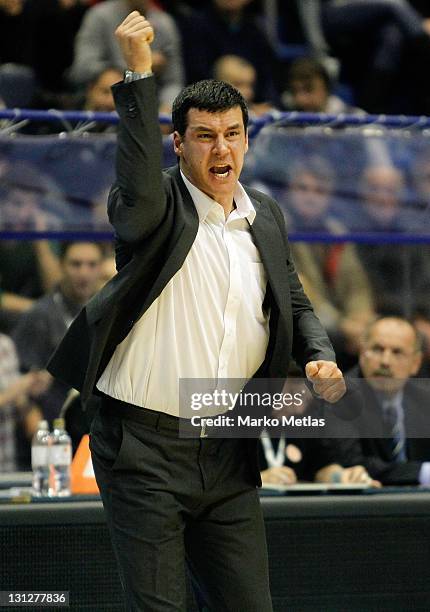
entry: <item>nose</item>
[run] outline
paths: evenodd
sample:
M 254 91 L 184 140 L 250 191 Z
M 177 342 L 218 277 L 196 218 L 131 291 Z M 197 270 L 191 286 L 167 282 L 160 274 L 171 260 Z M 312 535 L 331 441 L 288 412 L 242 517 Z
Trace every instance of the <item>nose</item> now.
M 381 365 L 385 365 L 389 366 L 391 363 L 393 354 L 390 348 L 386 348 L 382 351 L 381 358 Z
M 225 139 L 223 135 L 219 135 L 217 139 L 215 140 L 214 145 L 214 151 L 216 155 L 221 156 L 225 155 L 228 151 L 228 147 Z

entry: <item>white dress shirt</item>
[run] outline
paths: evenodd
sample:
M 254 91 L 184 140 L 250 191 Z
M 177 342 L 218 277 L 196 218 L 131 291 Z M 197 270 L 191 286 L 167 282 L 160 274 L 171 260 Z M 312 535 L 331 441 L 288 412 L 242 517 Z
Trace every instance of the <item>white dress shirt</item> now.
M 269 336 L 268 315 L 262 308 L 268 278 L 249 229 L 256 216 L 256 211 L 242 186 L 238 183 L 234 196 L 235 208 L 226 220 L 223 207 L 194 186 L 181 174 L 195 204 L 199 218 L 199 226 L 196 238 L 181 268 L 168 283 L 162 292 L 118 346 L 97 384 L 97 388 L 107 395 L 135 405 L 177 416 L 185 416 L 179 405 L 179 379 L 250 379 L 264 360 Z

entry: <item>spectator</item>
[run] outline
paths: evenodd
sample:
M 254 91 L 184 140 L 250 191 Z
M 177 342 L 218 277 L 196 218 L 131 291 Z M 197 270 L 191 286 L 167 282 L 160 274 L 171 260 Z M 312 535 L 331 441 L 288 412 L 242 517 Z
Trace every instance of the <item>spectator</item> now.
M 349 467 L 344 467 L 335 462 L 316 470 L 321 442 L 316 438 L 294 438 L 288 442 L 285 437 L 269 437 L 263 433 L 260 441 L 259 454 L 259 462 L 263 487 L 267 485 L 290 485 L 299 482 L 308 482 L 354 484 L 366 484 L 370 486 L 379 486 L 379 482 L 372 479 L 365 468 L 359 464 Z
M 44 368 L 50 356 L 62 338 L 73 319 L 77 315 L 81 308 L 93 295 L 99 287 L 103 249 L 99 243 L 85 242 L 67 242 L 62 245 L 61 254 L 62 279 L 56 288 L 37 301 L 31 309 L 22 316 L 14 332 L 14 337 L 19 355 L 22 370 L 28 371 L 34 368 Z M 61 407 L 67 394 L 68 388 L 62 383 L 56 380 L 44 396 L 40 398 L 40 404 L 45 418 L 50 420 L 58 416 Z
M 42 172 L 38 166 L 27 161 L 15 160 L 12 165 L 6 160 L 4 171 L 0 168 L 0 226 L 2 230 L 18 232 L 59 230 L 64 228 L 64 224 L 71 220 L 71 211 L 59 187 L 49 175 Z
M 323 440 L 325 461 L 338 463 L 346 467 L 357 464 L 363 465 L 371 476 L 386 485 L 392 484 L 399 485 L 430 484 L 430 439 L 421 436 L 429 435 L 428 389 L 414 383 L 412 377 L 418 372 L 422 358 L 420 340 L 414 327 L 404 319 L 393 317 L 386 317 L 373 322 L 367 329 L 360 352 L 359 366 L 350 372 L 350 377 L 361 379 L 362 400 L 362 413 L 359 418 L 343 423 L 342 438 Z
M 5 160 L 0 161 L 0 226 L 2 230 L 19 232 L 52 230 L 59 229 L 58 225 L 69 218 L 69 208 L 57 185 L 46 175 L 29 163 L 16 161 L 12 164 Z M 0 286 L 2 293 L 0 316 L 0 329 L 9 333 L 17 321 L 19 314 L 31 306 L 31 300 L 40 296 L 57 282 L 60 274 L 58 261 L 54 252 L 47 241 L 36 241 L 32 242 L 9 240 L 0 242 Z
M 402 61 L 406 56 L 406 52 L 410 53 L 408 73 L 409 86 L 413 85 L 421 99 L 416 102 L 421 108 L 415 108 L 414 112 L 424 112 L 428 101 L 428 88 L 420 76 L 428 63 L 430 52 L 430 39 L 423 19 L 406 0 L 304 0 L 297 3 L 302 19 L 303 27 L 312 48 L 320 56 L 329 53 L 341 59 L 343 66 L 349 68 L 349 76 L 356 90 L 356 98 L 359 106 L 370 112 L 405 112 L 405 107 L 391 105 L 393 99 L 400 105 L 394 94 L 399 86 L 399 77 Z
M 291 247 L 298 273 L 318 316 L 331 336 L 335 344 L 339 344 L 352 355 L 357 351 L 359 338 L 366 324 L 374 315 L 372 292 L 367 275 L 358 258 L 355 245 L 342 243 L 331 244 L 314 242 L 294 242 Z M 313 232 L 317 231 L 337 235 L 345 231 L 341 224 L 330 214 L 330 204 L 334 186 L 334 174 L 329 164 L 322 157 L 314 156 L 288 167 L 288 185 L 285 202 L 285 211 L 290 230 Z
M 212 0 L 211 5 L 180 20 L 182 34 L 187 83 L 207 78 L 212 74 L 216 60 L 222 56 L 231 54 L 239 56 L 251 63 L 257 73 L 257 80 L 255 90 L 255 102 L 268 102 L 277 105 L 278 94 L 275 87 L 273 74 L 276 68 L 275 56 L 268 40 L 264 32 L 259 26 L 254 16 L 250 15 L 247 10 L 250 0 Z
M 106 67 L 87 84 L 85 91 L 73 94 L 69 94 L 51 95 L 50 98 L 55 107 L 62 110 L 79 110 L 97 112 L 112 112 L 115 110 L 111 88 L 112 85 L 123 79 L 123 72 L 115 67 Z M 79 121 L 67 121 L 68 131 L 78 131 L 88 133 L 116 133 L 116 125 L 112 123 L 92 121 L 84 122 L 80 119 Z M 49 120 L 44 122 L 40 121 L 35 122 L 25 129 L 26 133 L 38 135 L 58 134 L 64 130 L 64 121 L 59 119 L 58 121 Z
M 125 64 L 115 39 L 114 32 L 119 23 L 133 10 L 138 10 L 148 18 L 154 26 L 155 34 L 155 39 L 152 46 L 154 61 L 153 68 L 156 78 L 159 93 L 160 111 L 170 111 L 171 104 L 183 85 L 183 70 L 180 37 L 172 17 L 166 13 L 156 8 L 150 0 L 107 0 L 90 8 L 84 18 L 76 39 L 75 56 L 73 64 L 70 70 L 70 78 L 76 85 L 83 86 L 90 81 L 105 68 L 114 66 L 122 70 L 126 68 Z
M 116 83 L 123 79 L 123 72 L 114 67 L 107 67 L 100 72 L 88 85 L 83 106 L 83 110 L 87 110 L 97 112 L 111 112 L 115 111 L 115 107 L 111 87 Z
M 45 372 L 32 371 L 20 376 L 18 358 L 12 339 L 0 333 L 0 473 L 13 472 L 19 469 L 29 469 L 30 465 L 28 459 L 30 442 L 41 416 L 40 410 L 34 402 L 32 398 L 43 392 L 46 386 L 49 375 Z M 17 442 L 18 430 L 22 435 L 26 448 L 18 447 Z M 27 461 L 23 460 L 27 456 Z
M 427 250 L 415 245 L 399 245 L 395 248 L 390 244 L 379 244 L 375 245 L 359 244 L 358 253 L 363 266 L 367 270 L 375 298 L 377 313 L 411 316 L 415 304 L 423 302 L 430 289 L 430 259 Z M 397 233 L 417 225 L 413 218 L 415 211 L 406 209 L 405 186 L 403 174 L 397 169 L 391 166 L 370 166 L 364 171 L 362 179 L 362 205 L 357 216 L 356 231 Z
M 31 241 L 6 240 L 0 242 L 0 277 L 1 281 L 0 304 L 0 329 L 11 331 L 18 321 L 20 314 L 30 309 L 35 299 L 39 297 L 45 292 L 51 290 L 60 279 L 61 273 L 59 262 L 48 240 Z
M 290 228 L 294 231 L 317 232 L 328 232 L 334 234 L 340 234 L 345 230 L 332 214 L 331 206 L 335 188 L 335 175 L 332 167 L 328 160 L 317 154 L 306 157 L 297 158 L 287 164 L 285 175 L 286 185 L 282 198 L 283 208 Z
M 254 103 L 257 74 L 255 69 L 252 64 L 242 57 L 234 55 L 223 55 L 214 63 L 213 75 L 215 79 L 227 82 L 240 91 L 246 102 L 251 116 L 259 116 L 269 112 L 273 109 L 270 104 L 264 103 Z
M 293 61 L 289 67 L 287 88 L 282 97 L 282 102 L 287 110 L 294 110 L 313 113 L 326 113 L 333 114 L 363 112 L 361 110 L 349 105 L 332 92 L 333 87 L 332 80 L 327 70 L 321 62 L 309 57 L 303 57 Z
M 393 166 L 377 166 L 371 165 L 364 169 L 361 181 L 361 187 L 362 205 L 358 214 L 360 227 L 355 228 L 364 231 L 374 231 L 395 232 L 405 230 L 409 221 L 409 213 L 405 209 L 406 200 L 405 183 L 402 172 Z
M 337 464 L 324 465 L 324 455 L 321 456 L 321 440 L 314 437 L 301 438 L 295 437 L 288 438 L 288 434 L 283 427 L 273 432 L 276 436 L 271 436 L 269 431 L 263 430 L 260 440 L 259 451 L 259 463 L 263 485 L 287 485 L 305 481 L 353 483 L 362 483 L 376 486 L 380 483 L 372 482 L 365 469 L 358 465 L 347 469 Z M 305 385 L 307 391 L 303 394 L 303 380 L 290 375 L 282 391 L 285 397 L 295 398 L 281 409 L 274 410 L 272 416 L 276 419 L 305 416 L 309 405 L 312 401 L 312 395 Z

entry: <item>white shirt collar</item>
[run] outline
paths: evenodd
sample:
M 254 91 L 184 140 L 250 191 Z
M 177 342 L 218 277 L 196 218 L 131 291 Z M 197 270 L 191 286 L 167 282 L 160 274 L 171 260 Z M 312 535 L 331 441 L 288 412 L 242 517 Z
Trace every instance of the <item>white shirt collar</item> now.
M 192 198 L 197 210 L 200 222 L 204 220 L 214 205 L 220 206 L 220 204 L 208 196 L 189 181 L 181 170 L 181 176 Z M 240 218 L 247 218 L 251 226 L 254 221 L 256 216 L 256 212 L 251 200 L 242 185 L 238 181 L 234 194 L 234 201 L 237 208 L 231 213 Z

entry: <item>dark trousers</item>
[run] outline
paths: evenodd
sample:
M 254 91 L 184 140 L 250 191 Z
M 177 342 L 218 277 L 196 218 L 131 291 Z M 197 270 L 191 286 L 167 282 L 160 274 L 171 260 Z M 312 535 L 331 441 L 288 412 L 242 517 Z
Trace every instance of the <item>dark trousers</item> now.
M 91 428 L 91 449 L 95 473 L 100 490 L 118 564 L 128 610 L 147 612 L 185 612 L 185 561 L 211 612 L 268 612 L 272 610 L 269 588 L 267 552 L 263 519 L 257 491 L 248 467 L 245 440 L 200 438 L 196 439 L 178 438 L 177 418 L 146 410 L 105 397 Z

